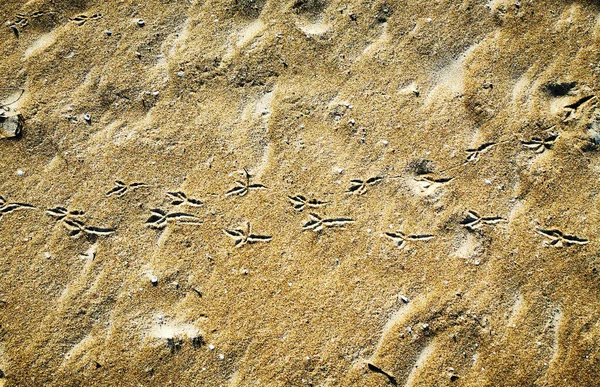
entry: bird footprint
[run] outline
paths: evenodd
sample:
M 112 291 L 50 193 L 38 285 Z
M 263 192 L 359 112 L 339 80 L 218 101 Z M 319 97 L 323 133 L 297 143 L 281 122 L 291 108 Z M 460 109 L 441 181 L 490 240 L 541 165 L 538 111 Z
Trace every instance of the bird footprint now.
M 467 211 L 467 217 L 459 223 L 463 225 L 467 228 L 473 230 L 477 229 L 485 225 L 494 225 L 506 221 L 506 219 L 499 217 L 482 217 L 475 211 L 471 210 Z
M 239 248 L 246 244 L 253 244 L 259 242 L 271 242 L 272 236 L 252 234 L 251 230 L 251 226 L 250 222 L 246 222 L 246 230 L 240 228 L 232 230 L 223 229 L 223 231 L 226 235 L 235 240 L 234 247 Z
M 203 202 L 197 199 L 189 198 L 187 196 L 184 192 L 178 191 L 176 192 L 167 192 L 167 197 L 171 199 L 171 204 L 177 206 L 182 205 L 186 205 L 198 207 L 205 205 Z
M 178 212 L 168 213 L 160 209 L 152 209 L 150 218 L 145 222 L 145 225 L 150 228 L 161 229 L 165 228 L 169 222 L 175 222 L 179 224 L 195 225 L 199 225 L 203 223 L 201 219 L 191 214 L 186 213 L 182 212 Z
M 549 245 L 556 247 L 561 247 L 564 245 L 569 246 L 574 244 L 583 245 L 589 243 L 589 240 L 575 236 L 565 234 L 559 230 L 555 229 L 550 229 L 546 230 L 537 228 L 536 231 L 540 234 L 550 239 Z
M 61 206 L 46 210 L 47 214 L 53 217 L 69 231 L 69 235 L 73 237 L 83 234 L 102 236 L 107 236 L 112 234 L 117 230 L 113 228 L 104 228 L 88 226 L 81 219 L 85 214 L 85 212 L 77 210 L 73 211 L 69 211 L 69 210 Z
M 301 195 L 294 196 L 287 196 L 292 205 L 295 210 L 302 212 L 306 207 L 313 208 L 318 208 L 324 206 L 328 204 L 328 202 L 323 202 L 316 199 L 312 199 L 308 200 L 305 196 Z
M 467 149 L 466 152 L 468 155 L 466 159 L 465 163 L 478 161 L 481 154 L 486 152 L 490 150 L 493 146 L 497 144 L 498 143 L 492 142 L 488 142 L 490 143 L 485 143 L 476 148 L 471 149 Z
M 385 233 L 385 236 L 392 240 L 399 248 L 405 247 L 408 241 L 427 241 L 432 239 L 436 236 L 429 234 L 410 235 L 406 236 L 403 232 L 398 231 L 394 233 L 388 232 Z
M 99 19 L 103 17 L 103 14 L 99 13 L 96 13 L 89 17 L 87 15 L 83 14 L 74 17 L 69 19 L 72 22 L 78 25 L 78 26 L 82 26 L 89 20 L 95 20 Z
M 13 203 L 7 202 L 7 201 L 4 197 L 0 196 L 0 218 L 4 215 L 10 213 L 14 211 L 28 209 L 36 209 L 36 207 L 28 204 L 22 203 Z
M 149 185 L 145 183 L 140 182 L 136 182 L 129 184 L 127 184 L 119 180 L 115 180 L 115 186 L 104 195 L 108 197 L 114 195 L 118 197 L 122 196 L 129 190 L 134 190 L 138 188 L 144 187 L 148 187 Z
M 350 180 L 350 186 L 345 193 L 349 193 L 361 195 L 365 194 L 369 186 L 372 186 L 382 181 L 383 177 L 378 176 L 367 179 L 366 181 L 356 179 Z
M 323 219 L 316 214 L 310 212 L 309 216 L 310 220 L 302 226 L 304 230 L 312 230 L 316 232 L 321 230 L 324 228 L 345 228 L 345 224 L 346 225 L 355 221 L 350 218 L 342 218 L 344 217 L 336 218 L 331 218 Z
M 549 149 L 553 146 L 555 142 L 559 135 L 553 135 L 543 139 L 534 137 L 529 141 L 521 141 L 522 144 L 527 148 L 534 150 L 534 152 L 540 154 Z
M 236 181 L 236 186 L 226 192 L 225 196 L 227 197 L 233 195 L 244 196 L 251 190 L 263 189 L 267 189 L 267 187 L 261 184 L 250 184 L 251 178 L 252 177 L 246 169 L 244 168 L 242 172 L 241 172 L 245 179 L 241 181 L 240 180 Z

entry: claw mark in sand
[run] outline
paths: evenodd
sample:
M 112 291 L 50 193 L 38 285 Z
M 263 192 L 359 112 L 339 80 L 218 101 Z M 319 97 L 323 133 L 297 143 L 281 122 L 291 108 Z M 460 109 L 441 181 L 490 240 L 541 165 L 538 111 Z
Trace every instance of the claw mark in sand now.
M 564 245 L 569 246 L 574 244 L 583 245 L 589 243 L 589 240 L 575 236 L 565 234 L 559 230 L 555 229 L 549 229 L 547 230 L 536 228 L 536 232 L 550 239 L 549 245 L 556 247 L 561 247 Z
M 72 22 L 78 25 L 78 26 L 82 26 L 89 20 L 95 20 L 99 19 L 103 17 L 103 14 L 98 13 L 88 17 L 87 15 L 83 14 L 77 16 L 69 19 Z
M 160 209 L 151 209 L 151 216 L 145 223 L 146 226 L 151 228 L 158 229 L 162 229 L 166 227 L 169 222 L 175 222 L 179 224 L 194 225 L 199 225 L 203 223 L 201 219 L 191 214 L 179 212 L 168 213 Z
M 408 241 L 427 241 L 432 239 L 436 236 L 430 234 L 410 235 L 406 236 L 403 232 L 398 231 L 395 233 L 385 232 L 385 236 L 390 239 L 401 249 L 406 246 Z
M 272 236 L 252 234 L 251 226 L 250 222 L 246 222 L 246 230 L 240 228 L 232 230 L 223 229 L 223 231 L 226 235 L 235 240 L 234 247 L 239 248 L 246 244 L 253 244 L 259 242 L 271 242 Z
M 577 113 L 580 108 L 586 104 L 596 99 L 596 95 L 591 95 L 582 98 L 570 105 L 564 106 L 565 116 L 564 114 L 563 122 L 566 122 L 575 119 L 579 118 Z
M 309 213 L 310 220 L 302 226 L 304 230 L 312 230 L 316 232 L 321 230 L 324 228 L 345 228 L 346 224 L 354 222 L 354 220 L 350 218 L 333 218 L 323 219 L 319 216 L 313 213 Z
M 428 195 L 432 194 L 437 188 L 442 186 L 454 180 L 454 177 L 435 178 L 428 176 L 420 176 L 414 179 L 418 184 L 420 191 Z
M 19 13 L 15 15 L 15 21 L 8 21 L 6 24 L 13 32 L 16 38 L 20 38 L 20 32 L 19 28 L 23 28 L 27 26 L 30 19 L 36 19 L 41 17 L 45 15 L 51 15 L 55 13 L 51 11 L 37 11 L 30 14 Z
M 134 190 L 138 188 L 144 187 L 148 187 L 149 185 L 145 183 L 140 182 L 136 182 L 129 184 L 127 184 L 119 180 L 115 180 L 115 186 L 104 195 L 108 197 L 114 195 L 118 197 L 122 196 L 129 190 Z
M 23 203 L 13 203 L 7 202 L 5 198 L 1 196 L 0 197 L 0 217 L 1 219 L 3 215 L 10 213 L 14 211 L 28 209 L 35 209 L 37 208 L 32 205 L 31 205 Z
M 397 381 L 395 377 L 390 374 L 386 372 L 380 368 L 369 362 L 367 364 L 369 370 L 373 372 L 382 374 L 382 375 L 386 376 L 392 385 L 397 385 Z
M 171 204 L 177 206 L 182 205 L 186 205 L 198 207 L 205 205 L 203 202 L 197 199 L 192 198 L 188 198 L 184 192 L 178 191 L 176 192 L 167 192 L 167 197 L 171 199 Z
M 97 244 L 93 244 L 88 250 L 83 253 L 79 254 L 79 256 L 81 259 L 90 260 L 90 261 L 95 259 L 96 255 L 97 248 Z
M 301 195 L 294 196 L 287 196 L 294 209 L 301 212 L 307 207 L 312 208 L 318 208 L 324 206 L 328 204 L 328 202 L 323 202 L 316 199 L 312 199 L 308 200 L 305 196 Z
M 53 217 L 65 227 L 69 232 L 69 236 L 75 237 L 83 233 L 88 235 L 105 236 L 113 234 L 117 229 L 112 228 L 104 228 L 88 226 L 80 219 L 85 215 L 85 212 L 76 210 L 75 211 L 71 211 L 61 206 L 46 210 L 47 214 Z
M 384 177 L 377 176 L 368 179 L 365 181 L 358 179 L 354 179 L 350 181 L 350 186 L 345 193 L 351 193 L 361 195 L 365 194 L 368 186 L 372 186 L 382 181 Z
M 522 144 L 527 148 L 534 150 L 534 152 L 539 154 L 544 153 L 545 150 L 549 150 L 554 144 L 558 137 L 558 135 L 552 135 L 544 139 L 542 139 L 537 137 L 533 137 L 530 141 L 521 141 Z
M 466 159 L 465 164 L 469 162 L 476 162 L 479 160 L 479 156 L 483 153 L 484 153 L 490 150 L 493 146 L 497 145 L 497 143 L 493 142 L 488 142 L 490 143 L 485 143 L 478 147 L 477 148 L 467 149 L 466 152 L 468 155 Z
M 225 193 L 226 197 L 233 195 L 244 196 L 251 190 L 263 189 L 267 189 L 267 187 L 261 184 L 250 184 L 251 176 L 248 171 L 244 168 L 241 172 L 244 177 L 244 181 L 236 181 L 236 186 Z
M 482 217 L 475 211 L 471 210 L 467 211 L 467 217 L 459 223 L 469 229 L 474 230 L 484 225 L 494 225 L 506 221 L 506 219 L 498 216 L 494 217 Z

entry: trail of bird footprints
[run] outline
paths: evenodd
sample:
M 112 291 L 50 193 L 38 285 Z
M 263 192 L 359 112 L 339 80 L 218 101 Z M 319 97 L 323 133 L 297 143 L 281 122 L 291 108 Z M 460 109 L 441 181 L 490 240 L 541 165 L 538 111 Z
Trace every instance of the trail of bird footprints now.
M 48 11 L 42 10 L 27 14 L 29 13 L 17 13 L 15 16 L 13 21 L 8 21 L 7 25 L 12 31 L 16 38 L 19 38 L 23 29 L 29 25 L 30 21 L 37 19 L 44 16 L 56 14 L 52 11 Z M 81 14 L 67 20 L 81 27 L 89 21 L 97 20 L 103 18 L 103 14 L 99 13 L 95 13 L 90 16 L 85 14 Z
M 29 24 L 30 20 L 36 19 L 46 15 L 55 14 L 51 11 L 37 11 L 30 14 L 24 13 L 17 13 L 15 16 L 14 21 L 8 21 L 7 26 L 11 29 L 17 39 L 20 37 L 20 31 Z
M 307 208 L 311 210 L 308 215 L 308 219 L 302 226 L 302 230 L 317 232 L 327 229 L 343 229 L 356 221 L 352 218 L 343 216 L 327 217 L 316 212 L 331 203 L 313 197 L 309 198 L 301 194 L 286 197 L 295 211 L 302 212 Z M 59 206 L 45 210 L 47 214 L 64 226 L 70 236 L 75 237 L 82 235 L 109 236 L 116 232 L 116 228 L 90 226 L 84 220 L 85 212 L 78 210 L 70 210 Z M 201 225 L 204 221 L 195 214 L 179 211 L 164 210 L 160 208 L 150 209 L 150 215 L 144 224 L 149 228 L 161 230 L 170 225 Z M 222 229 L 225 235 L 233 239 L 235 248 L 253 244 L 272 241 L 272 236 L 252 233 L 251 223 L 247 222 L 244 228 Z M 474 210 L 469 209 L 459 224 L 471 231 L 493 226 L 509 221 L 499 215 L 483 216 Z M 549 239 L 548 245 L 555 247 L 587 244 L 590 240 L 580 237 L 566 234 L 556 229 L 542 229 L 536 228 L 535 232 Z M 240 173 L 243 179 L 235 181 L 235 186 L 225 192 L 225 198 L 234 196 L 243 197 L 256 190 L 266 190 L 267 186 L 252 181 L 253 177 L 245 167 Z M 391 240 L 397 247 L 401 249 L 412 243 L 426 242 L 436 237 L 432 234 L 407 234 L 399 230 L 394 232 L 386 232 L 382 235 Z M 371 187 L 380 183 L 385 179 L 381 175 L 365 179 L 351 179 L 345 193 L 359 196 L 365 194 Z M 202 207 L 205 203 L 200 199 L 191 197 L 183 191 L 166 191 L 166 197 L 174 207 Z M 544 138 L 534 137 L 529 140 L 519 140 L 523 146 L 539 154 L 551 149 L 559 137 L 557 133 Z M 121 197 L 134 190 L 152 186 L 142 182 L 127 183 L 116 179 L 114 187 L 105 193 L 105 197 Z M 475 148 L 466 149 L 467 157 L 464 162 L 447 170 L 478 161 L 481 155 L 489 151 L 495 146 L 508 140 L 496 142 L 487 142 Z M 429 174 L 422 174 L 414 179 L 425 189 L 434 188 L 452 182 L 456 177 L 433 177 Z M 37 210 L 35 206 L 26 203 L 10 202 L 0 195 L 0 219 L 10 213 L 20 210 Z M 573 110 L 590 99 L 572 105 Z M 387 177 L 394 180 L 402 176 Z
M 349 217 L 327 217 L 316 212 L 330 203 L 299 194 L 287 197 L 294 210 L 302 213 L 307 207 L 310 211 L 309 218 L 302 226 L 302 230 L 318 232 L 325 229 L 342 229 L 356 221 Z M 116 232 L 115 228 L 90 227 L 83 219 L 86 214 L 82 211 L 72 211 L 60 206 L 46 210 L 46 213 L 64 226 L 72 237 L 84 234 L 100 236 L 108 236 Z M 200 225 L 204 221 L 194 214 L 178 211 L 168 211 L 158 208 L 150 209 L 150 217 L 144 222 L 147 227 L 155 229 L 163 229 L 172 224 L 185 225 Z M 235 185 L 225 193 L 225 197 L 244 197 L 252 191 L 269 189 L 264 185 L 253 181 L 253 177 L 245 168 L 240 172 L 243 178 L 235 181 Z M 223 229 L 224 233 L 235 240 L 234 246 L 238 247 L 259 242 L 270 242 L 272 237 L 268 236 L 252 234 L 249 221 L 245 228 Z M 473 210 L 468 210 L 465 217 L 459 224 L 472 231 L 489 226 L 495 226 L 508 220 L 499 216 L 482 216 Z M 22 30 L 36 19 L 56 14 L 51 10 L 40 10 L 30 13 L 18 13 L 6 24 L 18 39 Z M 545 230 L 534 230 L 550 240 L 549 244 L 555 247 L 586 244 L 589 240 L 579 237 L 565 234 L 559 230 L 553 229 Z M 545 153 L 552 148 L 559 137 L 558 133 L 543 137 L 535 137 L 519 140 L 523 147 L 537 154 Z M 446 171 L 472 163 L 478 162 L 482 156 L 501 144 L 509 140 L 486 142 L 478 146 L 464 150 L 468 156 L 464 161 Z M 360 196 L 366 194 L 371 188 L 385 180 L 381 175 L 364 179 L 351 179 L 345 193 Z M 411 242 L 427 241 L 435 237 L 430 234 L 406 234 L 401 231 L 386 232 L 385 236 L 401 249 Z M 587 95 L 564 107 L 563 123 L 578 118 L 579 112 L 598 99 L 595 95 Z M 165 194 L 173 207 L 201 207 L 205 204 L 200 199 L 191 197 L 182 191 L 170 191 Z M 116 179 L 114 187 L 105 193 L 106 197 L 121 197 L 137 189 L 151 187 L 143 182 L 126 183 Z M 452 182 L 455 177 L 441 176 L 434 178 L 425 174 L 420 174 L 414 180 L 425 190 L 430 190 Z M 0 219 L 16 211 L 25 210 L 37 210 L 35 206 L 26 203 L 10 202 L 0 195 Z M 67 18 L 70 22 L 80 27 L 103 18 L 103 13 L 81 14 Z

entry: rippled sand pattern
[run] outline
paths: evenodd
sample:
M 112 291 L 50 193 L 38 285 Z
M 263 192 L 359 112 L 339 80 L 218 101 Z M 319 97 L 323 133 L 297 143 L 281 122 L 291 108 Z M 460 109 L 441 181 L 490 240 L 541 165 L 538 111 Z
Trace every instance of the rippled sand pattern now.
M 597 386 L 600 379 L 600 5 L 595 1 L 486 1 L 268 0 L 32 1 L 3 0 L 0 5 L 2 20 L 0 51 L 0 130 L 21 113 L 22 136 L 0 138 L 0 386 Z

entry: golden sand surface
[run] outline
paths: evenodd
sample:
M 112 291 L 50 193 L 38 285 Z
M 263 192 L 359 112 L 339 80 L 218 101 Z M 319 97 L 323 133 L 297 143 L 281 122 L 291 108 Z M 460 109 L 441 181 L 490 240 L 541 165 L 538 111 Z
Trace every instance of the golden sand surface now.
M 22 137 L 0 139 L 0 386 L 600 386 L 600 183 L 600 5 L 597 1 L 467 0 L 282 0 L 1 0 L 0 102 L 4 116 L 22 114 Z

